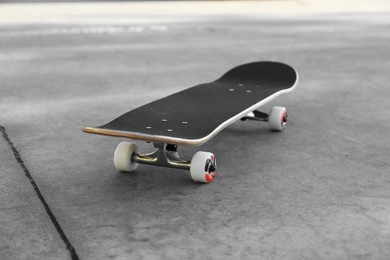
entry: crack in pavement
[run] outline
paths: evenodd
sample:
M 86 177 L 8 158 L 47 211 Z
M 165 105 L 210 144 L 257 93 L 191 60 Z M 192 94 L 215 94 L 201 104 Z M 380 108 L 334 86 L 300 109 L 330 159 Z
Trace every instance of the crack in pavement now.
M 57 231 L 61 238 L 65 244 L 66 248 L 69 252 L 72 260 L 80 260 L 74 248 L 68 239 L 49 206 L 46 201 L 39 189 L 37 185 L 23 161 L 18 150 L 16 148 L 10 139 L 4 127 L 0 124 L 0 130 L 3 136 L 3 137 L 10 147 L 18 164 L 21 166 L 26 176 L 29 180 L 35 191 L 39 199 L 43 205 L 50 219 Z

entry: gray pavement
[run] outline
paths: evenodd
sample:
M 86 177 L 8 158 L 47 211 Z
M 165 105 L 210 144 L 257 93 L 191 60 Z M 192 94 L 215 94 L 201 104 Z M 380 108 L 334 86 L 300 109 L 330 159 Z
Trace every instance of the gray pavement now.
M 2 259 L 39 259 L 43 256 L 47 259 L 68 259 L 66 250 L 56 231 L 31 185 L 29 180 L 25 175 L 22 169 L 18 164 L 14 157 L 13 152 L 4 138 L 0 139 L 0 165 L 1 179 L 0 185 L 1 189 L 0 196 L 1 200 L 0 215 L 0 247 Z
M 59 224 L 81 259 L 387 259 L 390 252 L 390 156 L 389 68 L 389 14 L 356 13 L 352 14 L 334 14 L 274 17 L 250 16 L 197 17 L 189 21 L 163 23 L 107 25 L 21 24 L 2 25 L 0 29 L 0 123 L 6 130 Z M 196 84 L 213 80 L 233 66 L 256 60 L 276 60 L 291 64 L 300 72 L 300 82 L 295 92 L 277 99 L 269 105 L 283 105 L 289 109 L 289 127 L 282 133 L 271 133 L 266 125 L 253 122 L 238 122 L 226 129 L 202 147 L 181 149 L 182 156 L 190 157 L 197 149 L 216 153 L 219 163 L 218 179 L 207 185 L 194 184 L 186 171 L 140 166 L 134 174 L 117 173 L 112 162 L 113 151 L 121 139 L 89 135 L 80 132 L 84 125 L 100 125 L 133 108 Z M 5 140 L 0 139 L 1 208 L 0 215 L 0 249 L 3 259 L 70 259 L 70 254 Z M 137 141 L 142 151 L 152 151 L 152 146 Z

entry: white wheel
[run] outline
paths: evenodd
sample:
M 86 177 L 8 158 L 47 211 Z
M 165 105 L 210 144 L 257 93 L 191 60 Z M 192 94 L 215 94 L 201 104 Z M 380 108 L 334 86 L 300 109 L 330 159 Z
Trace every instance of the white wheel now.
M 117 170 L 121 171 L 130 172 L 134 171 L 138 166 L 138 163 L 134 162 L 132 162 L 132 157 L 134 153 L 138 153 L 138 148 L 134 143 L 128 142 L 122 142 L 118 144 L 114 153 L 114 164 Z
M 192 156 L 190 171 L 192 179 L 197 182 L 207 183 L 212 182 L 216 174 L 216 170 L 217 166 L 215 157 L 213 153 L 200 151 L 196 153 L 195 153 L 193 157 Z
M 269 113 L 268 122 L 268 124 L 271 130 L 278 131 L 283 131 L 287 124 L 287 112 L 286 108 L 277 106 L 274 106 Z

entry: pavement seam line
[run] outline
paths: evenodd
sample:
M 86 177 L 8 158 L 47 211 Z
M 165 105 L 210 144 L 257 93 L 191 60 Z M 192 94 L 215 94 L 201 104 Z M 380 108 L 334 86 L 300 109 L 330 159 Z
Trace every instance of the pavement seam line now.
M 29 180 L 39 199 L 43 205 L 50 219 L 57 231 L 66 246 L 66 249 L 70 252 L 71 260 L 80 260 L 74 248 L 68 239 L 50 208 L 42 194 L 39 189 L 30 172 L 24 163 L 21 157 L 19 152 L 16 148 L 13 143 L 10 139 L 4 127 L 0 124 L 0 130 L 2 133 L 3 137 L 10 147 L 18 164 L 21 166 L 26 176 Z

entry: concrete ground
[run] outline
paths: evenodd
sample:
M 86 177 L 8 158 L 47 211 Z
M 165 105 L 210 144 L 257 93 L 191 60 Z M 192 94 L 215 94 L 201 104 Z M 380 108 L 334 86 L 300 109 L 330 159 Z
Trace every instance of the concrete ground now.
M 390 83 L 390 6 L 383 1 L 369 2 L 356 1 L 349 9 L 344 6 L 320 8 L 311 2 L 278 1 L 274 2 L 195 2 L 179 3 L 178 11 L 168 8 L 172 3 L 116 3 L 114 9 L 100 4 L 90 4 L 88 13 L 85 5 L 0 5 L 0 122 L 2 135 L 0 142 L 0 259 L 388 259 L 390 252 L 390 114 L 389 109 Z M 274 60 L 292 64 L 300 74 L 300 82 L 295 92 L 277 99 L 269 105 L 283 105 L 289 109 L 289 127 L 282 133 L 271 133 L 265 124 L 254 122 L 237 122 L 224 130 L 207 144 L 197 148 L 181 148 L 182 155 L 189 158 L 198 150 L 215 152 L 219 162 L 218 178 L 209 185 L 195 184 L 186 171 L 140 166 L 134 174 L 117 173 L 112 163 L 113 151 L 122 139 L 90 135 L 81 132 L 82 126 L 102 124 L 131 109 L 199 83 L 212 81 L 234 66 L 255 60 Z M 151 145 L 137 142 L 143 152 L 152 151 Z

